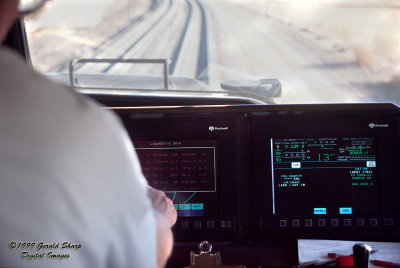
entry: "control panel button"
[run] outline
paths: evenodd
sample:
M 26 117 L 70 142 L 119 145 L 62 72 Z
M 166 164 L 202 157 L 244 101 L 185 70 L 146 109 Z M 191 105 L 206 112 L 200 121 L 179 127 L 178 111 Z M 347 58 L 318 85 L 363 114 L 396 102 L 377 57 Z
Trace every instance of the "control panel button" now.
M 188 221 L 182 221 L 181 224 L 181 228 L 186 229 L 187 229 L 189 224 Z
M 198 229 L 201 228 L 202 222 L 200 221 L 194 221 L 194 228 Z
M 292 162 L 291 165 L 292 168 L 301 168 L 301 162 Z
M 339 209 L 339 213 L 342 214 L 352 214 L 352 208 L 350 207 L 342 207 L 340 208 Z
M 298 219 L 294 219 L 293 221 L 292 219 L 292 226 L 295 227 L 299 227 L 300 225 L 300 221 Z
M 191 206 L 191 210 L 204 210 L 204 204 L 202 203 L 195 203 L 197 204 L 193 204 L 189 205 Z
M 279 226 L 282 227 L 287 227 L 287 221 L 285 220 L 280 220 L 279 222 Z
M 331 226 L 335 227 L 339 226 L 339 220 L 337 219 L 331 219 Z
M 377 226 L 378 224 L 378 220 L 375 218 L 371 218 L 370 221 L 370 226 Z
M 179 204 L 178 207 L 179 210 L 190 210 L 191 206 L 190 204 Z
M 365 223 L 364 219 L 357 219 L 356 222 L 357 226 L 364 226 L 365 224 Z
M 305 222 L 305 226 L 310 227 L 312 226 L 312 219 L 306 219 Z
M 214 228 L 214 221 L 207 221 L 207 228 L 212 229 Z
M 326 220 L 324 219 L 318 219 L 318 226 L 322 227 L 325 226 L 326 226 Z
M 327 213 L 327 209 L 325 208 L 314 208 L 314 215 L 326 215 Z
M 191 213 L 190 214 L 191 216 L 200 217 L 204 215 L 203 210 L 193 210 L 189 212 Z
M 394 220 L 393 218 L 384 218 L 383 222 L 384 226 L 393 226 L 395 225 Z
M 178 210 L 177 213 L 178 211 L 178 216 L 181 217 L 186 217 L 190 216 L 190 210 Z
M 344 219 L 344 226 L 351 226 L 352 224 L 352 220 L 350 219 Z
M 230 228 L 231 226 L 231 221 L 221 221 L 221 228 Z

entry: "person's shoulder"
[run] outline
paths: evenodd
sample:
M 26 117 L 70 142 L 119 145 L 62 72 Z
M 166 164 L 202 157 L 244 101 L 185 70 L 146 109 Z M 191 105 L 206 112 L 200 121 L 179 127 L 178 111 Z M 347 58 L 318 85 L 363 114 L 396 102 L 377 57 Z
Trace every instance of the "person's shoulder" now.
M 18 125 L 18 131 L 25 130 L 23 135 L 31 137 L 35 134 L 45 133 L 49 138 L 46 143 L 51 141 L 56 143 L 65 138 L 70 140 L 74 137 L 74 144 L 79 144 L 79 140 L 89 136 L 104 140 L 113 138 L 114 142 L 121 143 L 125 138 L 126 134 L 122 124 L 116 115 L 90 98 L 81 94 L 70 88 L 59 84 L 38 73 L 28 66 L 21 57 L 8 49 L 0 48 L 0 115 L 0 120 L 3 125 L 12 126 Z
M 110 120 L 115 121 L 115 116 L 106 110 L 102 106 L 92 99 L 81 94 L 69 87 L 61 85 L 36 72 L 17 54 L 8 48 L 0 47 L 0 79 L 2 82 L 0 85 L 0 95 L 2 99 L 10 104 L 15 103 L 20 111 L 24 110 L 27 114 L 39 112 L 43 114 L 49 113 L 55 115 L 62 114 L 63 118 L 74 117 L 85 118 L 85 115 L 98 120 L 100 116 L 104 120 Z
M 80 94 L 77 93 L 69 87 L 58 84 L 39 73 L 33 70 L 23 58 L 10 49 L 2 47 L 0 49 L 0 75 L 2 82 L 0 95 L 10 93 L 9 97 L 13 96 L 24 95 L 25 97 L 35 97 L 31 99 L 31 101 L 40 100 L 46 101 L 50 100 L 55 103 L 59 102 L 61 104 L 66 103 L 70 105 L 68 102 L 75 102 L 75 105 L 92 102 Z

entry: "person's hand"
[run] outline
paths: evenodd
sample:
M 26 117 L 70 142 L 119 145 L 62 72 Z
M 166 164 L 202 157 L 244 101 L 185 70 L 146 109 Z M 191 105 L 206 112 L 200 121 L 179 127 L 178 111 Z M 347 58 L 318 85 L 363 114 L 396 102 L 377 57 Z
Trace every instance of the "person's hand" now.
M 154 210 L 154 214 L 156 222 L 157 246 L 157 260 L 158 268 L 164 267 L 168 259 L 171 254 L 173 246 L 173 237 L 172 233 L 171 228 L 176 222 L 177 218 L 177 213 L 175 209 L 171 200 L 166 196 L 164 192 L 155 189 L 149 186 L 148 189 L 148 195 L 151 201 Z
M 155 189 L 150 186 L 148 186 L 148 194 L 151 201 L 154 209 L 162 214 L 165 218 L 167 223 L 168 223 L 169 227 L 171 227 L 176 223 L 177 217 L 177 213 L 175 208 L 174 208 L 172 200 L 166 196 L 164 192 Z

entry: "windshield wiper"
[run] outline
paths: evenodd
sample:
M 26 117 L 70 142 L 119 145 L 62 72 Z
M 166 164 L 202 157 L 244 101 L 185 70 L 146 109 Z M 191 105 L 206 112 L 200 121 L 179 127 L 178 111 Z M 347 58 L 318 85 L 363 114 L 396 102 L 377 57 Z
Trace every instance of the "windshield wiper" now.
M 262 103 L 269 104 L 274 103 L 273 98 L 280 97 L 282 89 L 280 82 L 276 79 L 246 80 L 233 80 L 224 82 L 220 84 L 222 89 L 211 89 L 200 81 L 193 78 L 179 77 L 170 77 L 168 67 L 169 59 L 76 59 L 69 62 L 69 81 L 72 88 L 83 90 L 87 89 L 100 90 L 106 90 L 113 93 L 122 92 L 144 92 L 176 94 L 196 94 L 212 96 L 214 94 L 225 96 L 232 96 L 248 98 Z M 110 74 L 106 72 L 102 72 L 100 68 L 93 68 L 100 74 L 79 74 L 79 80 L 76 71 L 80 69 L 83 65 L 88 63 L 103 64 L 109 64 L 109 66 L 113 66 L 117 63 L 144 64 L 163 64 L 163 69 L 162 80 L 161 76 L 125 75 Z M 92 85 L 85 85 L 82 81 L 95 83 Z M 129 88 L 122 87 L 127 84 Z M 162 87 L 156 87 L 162 84 Z

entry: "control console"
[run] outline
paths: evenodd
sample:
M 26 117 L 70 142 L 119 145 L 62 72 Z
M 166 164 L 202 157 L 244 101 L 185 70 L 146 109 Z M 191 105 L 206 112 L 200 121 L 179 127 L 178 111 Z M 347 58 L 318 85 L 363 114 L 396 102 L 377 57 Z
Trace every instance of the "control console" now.
M 165 192 L 173 202 L 178 214 L 178 221 L 174 228 L 175 241 L 259 241 L 271 239 L 286 239 L 305 238 L 365 240 L 400 240 L 400 170 L 398 166 L 400 159 L 400 109 L 390 104 L 349 105 L 301 105 L 197 107 L 149 108 L 133 108 L 115 109 L 128 131 L 141 164 L 143 173 L 150 185 Z

